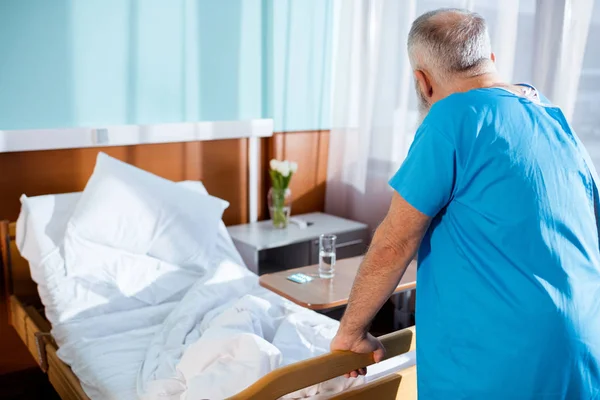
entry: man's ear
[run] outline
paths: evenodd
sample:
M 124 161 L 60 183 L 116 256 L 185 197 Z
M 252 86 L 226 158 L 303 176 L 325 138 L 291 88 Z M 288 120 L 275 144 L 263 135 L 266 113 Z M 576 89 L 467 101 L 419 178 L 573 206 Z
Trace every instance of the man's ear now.
M 433 95 L 433 88 L 431 79 L 426 71 L 420 70 L 415 70 L 414 73 L 415 78 L 423 95 L 426 99 L 430 100 L 429 103 L 432 104 L 431 99 Z
M 496 59 L 496 57 L 494 53 L 492 52 L 490 56 L 491 61 L 495 63 Z

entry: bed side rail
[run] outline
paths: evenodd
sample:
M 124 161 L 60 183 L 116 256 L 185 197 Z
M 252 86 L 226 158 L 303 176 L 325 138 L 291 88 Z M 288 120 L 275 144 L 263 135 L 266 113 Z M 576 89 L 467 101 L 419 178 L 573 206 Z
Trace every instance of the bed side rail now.
M 262 399 L 276 399 L 300 389 L 343 375 L 348 372 L 374 363 L 372 354 L 358 354 L 346 351 L 336 351 L 286 366 L 271 372 L 263 377 L 243 391 L 229 398 L 229 400 Z M 412 327 L 385 335 L 380 338 L 386 350 L 386 359 L 411 351 L 416 349 L 415 329 Z
M 366 399 L 389 400 L 418 400 L 417 385 L 416 366 L 412 366 L 397 372 L 395 372 L 360 386 L 356 388 L 344 391 L 329 398 L 329 400 L 359 400 Z
M 2 276 L 0 276 L 0 300 L 3 302 L 8 302 L 9 295 L 12 294 L 12 275 L 9 249 L 11 241 L 11 236 L 9 230 L 9 221 L 0 220 L 0 269 L 2 272 Z
M 0 244 L 0 248 L 2 255 L 2 266 L 5 286 L 3 292 L 5 300 L 12 295 L 18 296 L 20 300 L 28 304 L 37 305 L 41 304 L 37 290 L 37 286 L 30 276 L 29 264 L 21 255 L 17 247 L 15 239 L 16 233 L 16 225 L 14 222 L 0 221 L 0 233 L 1 239 Z

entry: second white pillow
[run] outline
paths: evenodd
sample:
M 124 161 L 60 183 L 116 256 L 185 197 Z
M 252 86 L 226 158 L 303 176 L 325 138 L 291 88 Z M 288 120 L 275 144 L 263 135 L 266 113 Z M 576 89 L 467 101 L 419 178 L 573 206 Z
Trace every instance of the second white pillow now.
M 83 192 L 67 226 L 65 244 L 72 249 L 78 246 L 68 246 L 69 242 L 75 245 L 83 240 L 135 254 L 149 256 L 186 269 L 203 270 L 214 246 L 220 221 L 226 204 L 223 200 L 208 195 L 204 195 L 110 157 L 103 153 L 99 153 L 94 171 Z M 86 263 L 77 262 L 77 258 L 87 258 L 73 250 L 70 255 L 76 258 L 67 263 L 67 274 L 85 274 Z

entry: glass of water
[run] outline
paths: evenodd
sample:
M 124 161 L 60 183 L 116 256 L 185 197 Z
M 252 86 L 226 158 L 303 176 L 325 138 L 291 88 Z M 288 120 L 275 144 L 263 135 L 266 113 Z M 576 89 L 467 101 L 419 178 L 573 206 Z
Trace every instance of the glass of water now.
M 319 274 L 320 278 L 328 279 L 333 278 L 334 274 L 335 265 L 336 259 L 336 236 L 328 234 L 321 234 L 319 241 Z

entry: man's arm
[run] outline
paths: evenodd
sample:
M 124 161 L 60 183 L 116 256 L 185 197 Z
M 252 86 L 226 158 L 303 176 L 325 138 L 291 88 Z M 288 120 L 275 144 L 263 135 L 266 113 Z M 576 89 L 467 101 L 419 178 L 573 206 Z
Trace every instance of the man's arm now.
M 384 357 L 383 349 L 379 341 L 367 333 L 369 327 L 376 314 L 394 291 L 406 269 L 416 253 L 422 239 L 432 219 L 414 208 L 398 194 L 394 193 L 389 211 L 381 225 L 377 228 L 370 247 L 360 267 L 350 295 L 348 306 L 342 319 L 339 330 L 331 345 L 331 350 L 348 350 L 360 353 L 374 352 L 376 363 Z M 365 368 L 349 374 L 353 376 L 366 373 Z

